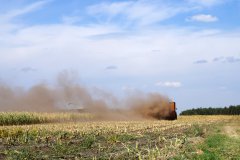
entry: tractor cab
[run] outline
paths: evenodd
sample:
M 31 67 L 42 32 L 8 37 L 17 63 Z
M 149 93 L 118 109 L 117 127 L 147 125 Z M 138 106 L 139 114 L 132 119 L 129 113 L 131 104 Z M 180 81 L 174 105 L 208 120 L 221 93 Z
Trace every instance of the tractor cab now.
M 177 118 L 176 107 L 176 103 L 174 102 L 169 102 L 169 115 L 165 118 L 168 120 L 176 120 Z

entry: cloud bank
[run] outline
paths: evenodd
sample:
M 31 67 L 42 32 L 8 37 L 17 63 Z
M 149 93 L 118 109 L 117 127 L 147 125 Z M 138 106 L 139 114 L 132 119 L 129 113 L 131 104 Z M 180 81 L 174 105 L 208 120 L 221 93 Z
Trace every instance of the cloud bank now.
M 61 15 L 52 14 L 55 3 L 51 1 L 41 1 L 28 4 L 21 7 L 9 8 L 7 12 L 0 12 L 0 27 L 0 78 L 8 82 L 29 87 L 34 84 L 51 79 L 60 71 L 66 69 L 72 69 L 78 72 L 88 85 L 105 87 L 115 91 L 121 90 L 122 86 L 128 86 L 132 88 L 140 88 L 146 90 L 153 90 L 159 92 L 163 89 L 169 94 L 178 97 L 182 104 L 187 104 L 189 99 L 202 103 L 196 98 L 187 96 L 204 97 L 207 93 L 220 96 L 214 102 L 220 103 L 218 99 L 226 99 L 231 100 L 237 92 L 239 77 L 235 75 L 238 71 L 240 44 L 240 32 L 236 25 L 230 29 L 221 27 L 224 17 L 212 12 L 216 6 L 231 2 L 220 0 L 203 0 L 197 1 L 193 0 L 179 1 L 142 1 L 110 1 L 91 3 L 90 2 L 79 11 L 62 11 Z M 213 93 L 214 89 L 220 86 L 225 86 L 232 89 L 230 94 Z M 30 21 L 37 15 L 49 14 L 55 21 L 46 18 L 43 22 Z M 30 71 L 30 68 L 38 70 L 31 77 L 18 70 Z M 161 79 L 174 80 L 160 83 L 158 88 L 154 83 Z M 198 20 L 191 23 L 184 21 L 188 17 Z M 193 23 L 198 21 L 205 22 L 219 22 L 215 23 Z M 172 88 L 181 88 L 182 93 L 176 89 L 174 93 Z M 206 81 L 205 75 L 210 75 Z M 105 71 L 112 68 L 112 72 Z M 239 99 L 235 97 L 234 102 Z M 215 77 L 220 77 L 216 81 Z M 220 98 L 229 96 L 228 98 Z

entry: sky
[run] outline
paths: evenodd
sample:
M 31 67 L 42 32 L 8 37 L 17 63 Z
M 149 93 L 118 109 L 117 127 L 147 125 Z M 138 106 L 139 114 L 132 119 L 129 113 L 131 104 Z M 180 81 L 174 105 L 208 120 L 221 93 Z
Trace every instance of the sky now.
M 53 84 L 58 73 L 66 70 L 78 75 L 78 81 L 86 86 L 100 88 L 120 96 L 132 91 L 155 92 L 165 95 L 177 102 L 178 112 L 193 107 L 221 107 L 240 104 L 240 4 L 240 0 L 127 0 L 38 0 L 0 0 L 0 82 L 15 86 L 22 86 L 27 88 L 39 83 Z

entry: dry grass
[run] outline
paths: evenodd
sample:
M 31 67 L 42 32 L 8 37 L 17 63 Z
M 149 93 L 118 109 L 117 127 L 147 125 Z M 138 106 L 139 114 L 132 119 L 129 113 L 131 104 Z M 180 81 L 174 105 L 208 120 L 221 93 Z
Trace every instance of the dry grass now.
M 86 119 L 91 119 L 91 121 L 78 121 L 72 122 L 69 113 L 40 114 L 34 113 L 36 116 L 49 118 L 52 123 L 11 126 L 0 126 L 0 157 L 14 159 L 84 159 L 158 159 L 167 159 L 176 156 L 186 150 L 187 146 L 191 146 L 192 140 L 196 137 L 204 137 L 208 126 L 215 125 L 221 123 L 225 123 L 229 121 L 240 121 L 240 116 L 181 116 L 175 121 L 161 121 L 153 120 L 131 121 L 92 121 L 92 115 L 80 115 Z M 67 120 L 60 123 L 55 123 L 58 118 Z M 191 152 L 195 153 L 195 152 L 192 147 Z

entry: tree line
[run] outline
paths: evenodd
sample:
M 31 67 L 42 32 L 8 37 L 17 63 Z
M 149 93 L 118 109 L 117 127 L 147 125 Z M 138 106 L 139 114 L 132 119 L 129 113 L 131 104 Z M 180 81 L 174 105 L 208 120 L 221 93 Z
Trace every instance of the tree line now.
M 240 115 L 240 105 L 235 105 L 237 106 L 230 105 L 232 106 L 221 108 L 213 108 L 211 107 L 207 108 L 203 108 L 189 109 L 181 112 L 180 115 Z

